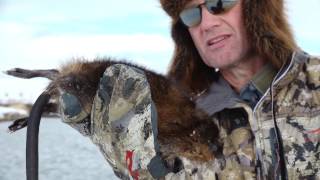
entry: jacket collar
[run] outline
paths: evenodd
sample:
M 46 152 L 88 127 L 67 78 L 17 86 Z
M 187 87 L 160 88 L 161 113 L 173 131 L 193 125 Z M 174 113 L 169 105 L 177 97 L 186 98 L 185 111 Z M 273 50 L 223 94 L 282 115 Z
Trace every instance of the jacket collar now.
M 281 89 L 284 87 L 285 87 L 291 83 L 299 74 L 303 69 L 303 64 L 309 59 L 309 55 L 306 53 L 302 51 L 297 51 L 293 52 L 291 59 L 288 63 L 283 66 L 277 74 L 272 83 L 276 91 L 277 90 Z
M 197 107 L 203 110 L 210 115 L 220 111 L 225 108 L 229 108 L 233 107 L 237 103 L 242 102 L 241 97 L 234 92 L 228 83 L 224 80 L 222 76 L 220 76 L 219 80 L 213 83 L 210 87 L 207 92 L 202 94 L 198 97 L 195 100 Z M 282 67 L 273 80 L 272 84 L 276 90 L 281 89 L 291 83 L 294 78 L 299 74 L 303 67 L 303 63 L 307 61 L 309 55 L 301 51 L 297 51 L 292 54 L 292 58 L 287 64 Z M 261 101 L 263 99 L 263 98 L 259 100 Z

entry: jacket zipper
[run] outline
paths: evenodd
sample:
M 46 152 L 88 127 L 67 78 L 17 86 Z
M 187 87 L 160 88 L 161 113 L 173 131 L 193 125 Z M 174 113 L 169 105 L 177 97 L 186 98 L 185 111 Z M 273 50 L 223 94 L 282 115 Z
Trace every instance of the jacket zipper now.
M 294 59 L 296 55 L 296 52 L 293 52 L 290 63 L 284 72 L 280 75 L 281 72 L 284 67 L 285 69 L 285 65 L 284 65 L 276 75 L 271 83 L 271 85 L 267 90 L 262 97 L 258 102 L 254 108 L 253 113 L 253 121 L 258 125 L 257 117 L 257 113 L 256 112 L 258 108 L 266 97 L 266 96 L 271 93 L 268 91 L 272 91 L 273 88 L 275 84 L 276 84 L 281 80 L 283 79 L 290 69 L 292 67 Z M 256 168 L 265 168 L 263 167 L 262 158 L 262 154 L 261 154 L 256 151 L 256 159 L 257 163 L 255 164 L 260 165 Z M 263 174 L 264 173 L 260 171 L 263 169 L 257 169 L 258 179 L 264 179 Z M 273 97 L 272 97 L 271 96 L 272 109 L 272 113 L 273 119 L 275 120 L 275 114 L 273 106 L 274 102 L 272 101 L 274 101 Z M 276 120 L 275 122 L 274 120 L 275 127 L 276 128 L 277 128 Z M 278 144 L 280 145 L 279 142 Z M 282 156 L 284 155 L 283 153 Z M 277 129 L 276 130 L 277 131 L 278 131 Z M 273 96 L 273 93 L 272 95 Z M 278 132 L 277 133 L 278 135 Z M 277 139 L 278 141 L 278 138 Z

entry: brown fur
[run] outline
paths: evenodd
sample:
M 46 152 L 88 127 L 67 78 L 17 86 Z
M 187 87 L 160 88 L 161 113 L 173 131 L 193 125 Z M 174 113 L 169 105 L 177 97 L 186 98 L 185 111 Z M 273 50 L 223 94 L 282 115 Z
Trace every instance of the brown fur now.
M 253 51 L 270 61 L 278 69 L 288 61 L 293 51 L 297 49 L 295 42 L 284 13 L 284 4 L 283 0 L 242 0 L 244 20 L 245 25 L 249 39 L 249 43 L 253 46 Z M 163 8 L 172 19 L 172 25 L 171 32 L 175 45 L 175 50 L 170 69 L 168 75 L 176 80 L 181 85 L 193 93 L 198 93 L 205 89 L 215 80 L 218 75 L 203 63 L 195 47 L 187 29 L 180 21 L 178 15 L 187 3 L 192 0 L 159 0 Z
M 106 68 L 116 63 L 124 64 L 138 68 L 144 71 L 150 86 L 152 99 L 156 106 L 158 117 L 158 138 L 163 157 L 167 159 L 172 159 L 178 156 L 182 156 L 191 160 L 202 161 L 208 161 L 214 158 L 214 152 L 209 148 L 213 144 L 218 145 L 218 129 L 211 119 L 201 111 L 195 108 L 195 104 L 175 85 L 168 78 L 138 66 L 123 62 L 113 61 L 110 59 L 98 60 L 92 62 L 78 61 L 68 64 L 62 67 L 58 76 L 50 84 L 48 88 L 50 93 L 56 101 L 59 96 L 59 88 L 78 97 L 87 114 L 90 114 L 92 104 L 100 80 Z

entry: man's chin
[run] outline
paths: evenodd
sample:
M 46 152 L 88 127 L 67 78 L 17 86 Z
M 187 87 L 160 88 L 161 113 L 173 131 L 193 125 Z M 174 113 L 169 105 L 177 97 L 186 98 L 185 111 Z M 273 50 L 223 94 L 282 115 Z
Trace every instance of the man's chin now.
M 206 64 L 210 67 L 218 69 L 227 69 L 232 68 L 238 66 L 236 65 L 240 63 L 236 62 L 234 62 L 230 60 L 224 60 L 218 59 L 220 60 L 217 60 L 212 63 L 210 63 Z

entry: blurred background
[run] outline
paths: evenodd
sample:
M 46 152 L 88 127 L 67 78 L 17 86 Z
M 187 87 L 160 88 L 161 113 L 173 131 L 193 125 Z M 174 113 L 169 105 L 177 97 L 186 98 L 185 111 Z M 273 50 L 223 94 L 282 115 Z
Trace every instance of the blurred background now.
M 112 57 L 120 59 L 124 58 L 132 62 L 137 63 L 157 72 L 166 73 L 173 50 L 173 45 L 170 35 L 170 20 L 162 10 L 157 0 L 124 0 L 120 1 L 102 0 L 70 0 L 66 1 L 46 0 L 0 0 L 0 71 L 4 71 L 16 67 L 35 69 L 55 68 L 73 58 L 82 57 L 92 60 L 97 57 Z M 107 164 L 94 145 L 71 128 L 67 127 L 55 118 L 47 118 L 43 123 L 40 148 L 40 172 L 42 179 L 110 179 L 115 178 Z M 0 72 L 0 120 L 7 120 L 25 115 L 29 106 L 42 91 L 47 84 L 48 80 L 40 79 L 25 80 L 10 77 Z M 299 46 L 310 54 L 320 55 L 320 10 L 320 0 L 301 1 L 297 0 L 286 0 L 287 13 Z M 5 132 L 9 122 L 0 123 L 0 180 L 19 179 L 25 179 L 24 149 L 25 137 L 25 130 L 12 134 Z
M 170 36 L 170 20 L 161 9 L 157 0 L 123 0 L 119 2 L 108 0 L 71 0 L 58 2 L 54 0 L 0 0 L 0 72 L 16 67 L 29 68 L 54 68 L 75 57 L 84 57 L 90 59 L 107 56 L 126 59 L 145 66 L 151 69 L 162 73 L 166 72 L 173 50 L 173 45 Z M 297 0 L 286 0 L 287 13 L 299 45 L 306 51 L 312 54 L 320 54 L 320 23 L 319 0 L 308 0 L 308 3 Z M 41 79 L 29 80 L 19 80 L 0 73 L 0 100 L 15 99 L 32 101 L 43 89 L 47 82 Z

